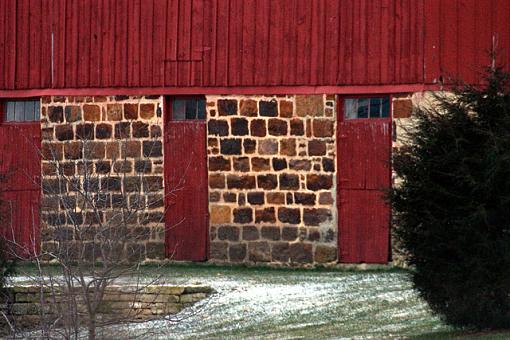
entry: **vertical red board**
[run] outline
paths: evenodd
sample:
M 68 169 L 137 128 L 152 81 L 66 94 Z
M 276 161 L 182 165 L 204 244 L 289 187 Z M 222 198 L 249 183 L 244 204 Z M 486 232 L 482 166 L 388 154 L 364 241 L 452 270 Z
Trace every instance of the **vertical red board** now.
M 166 124 L 165 131 L 165 204 L 166 210 L 165 214 L 166 232 L 166 254 L 169 259 L 180 261 L 203 261 L 207 259 L 208 230 L 208 190 L 206 156 L 206 121 L 171 121 Z
M 5 214 L 7 222 L 1 226 L 1 235 L 6 239 L 18 256 L 27 257 L 39 252 L 40 243 L 39 218 L 40 194 L 40 140 L 41 136 L 39 123 L 33 124 L 23 123 L 25 124 L 0 124 L 0 174 L 8 179 L 2 186 L 0 193 L 2 197 L 2 210 Z M 20 153 L 25 157 L 19 157 Z

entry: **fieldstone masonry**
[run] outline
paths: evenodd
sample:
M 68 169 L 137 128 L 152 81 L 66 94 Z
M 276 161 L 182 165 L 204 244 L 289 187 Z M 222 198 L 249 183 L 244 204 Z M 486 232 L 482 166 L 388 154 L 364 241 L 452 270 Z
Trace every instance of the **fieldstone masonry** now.
M 335 176 L 336 144 L 335 140 L 336 120 L 335 96 L 317 95 L 290 95 L 286 96 L 207 96 L 208 122 L 208 149 L 210 232 L 210 258 L 215 261 L 235 262 L 324 263 L 337 261 L 336 182 Z
M 135 228 L 144 229 L 138 233 L 147 236 L 136 240 L 137 244 L 127 245 L 141 254 L 142 258 L 153 259 L 164 259 L 164 214 L 162 120 L 162 96 L 133 97 L 125 96 L 65 97 L 64 96 L 42 97 L 41 114 L 42 138 L 42 185 L 43 189 L 41 238 L 42 248 L 48 250 L 55 248 L 59 239 L 71 241 L 76 237 L 66 215 L 61 213 L 62 207 L 56 195 L 59 191 L 59 182 L 56 176 L 58 164 L 64 174 L 75 178 L 84 183 L 84 159 L 90 160 L 87 172 L 99 179 L 94 185 L 108 188 L 108 193 L 104 196 L 101 218 L 107 218 L 112 209 L 121 203 L 121 192 L 126 192 L 129 196 L 129 204 L 142 204 L 148 208 L 142 217 L 134 218 L 130 223 Z M 93 228 L 95 217 L 90 211 L 80 211 L 77 199 L 68 204 L 75 204 L 77 208 L 73 218 L 87 226 L 90 220 Z M 67 230 L 61 226 L 70 224 Z M 72 188 L 61 188 L 69 192 Z

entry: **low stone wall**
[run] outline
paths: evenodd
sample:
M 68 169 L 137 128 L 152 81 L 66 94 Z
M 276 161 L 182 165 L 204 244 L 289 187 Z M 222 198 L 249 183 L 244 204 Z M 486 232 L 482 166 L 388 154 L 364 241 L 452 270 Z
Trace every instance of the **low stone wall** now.
M 111 286 L 107 288 L 104 298 L 99 308 L 98 319 L 110 322 L 134 322 L 145 321 L 177 313 L 183 309 L 209 296 L 213 291 L 209 286 L 161 286 L 157 285 L 141 286 L 124 286 Z M 5 289 L 4 300 L 0 306 L 0 311 L 9 317 L 13 327 L 18 330 L 39 328 L 42 321 L 51 323 L 59 317 L 67 315 L 72 316 L 72 312 L 66 312 L 76 304 L 77 316 L 83 321 L 87 316 L 85 304 L 81 303 L 82 297 L 77 289 L 75 294 L 60 294 L 54 290 L 33 286 L 20 286 Z M 0 334 L 9 330 L 3 318 L 0 322 Z

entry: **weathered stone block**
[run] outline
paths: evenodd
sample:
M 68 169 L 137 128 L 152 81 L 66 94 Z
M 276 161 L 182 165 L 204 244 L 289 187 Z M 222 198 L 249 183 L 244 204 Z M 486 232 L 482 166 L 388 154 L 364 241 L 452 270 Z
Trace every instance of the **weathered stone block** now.
M 139 158 L 141 154 L 141 145 L 140 141 L 134 140 L 127 140 L 129 141 L 124 141 L 120 143 L 121 149 L 121 154 L 122 158 Z M 147 150 L 148 153 L 151 150 Z
M 262 238 L 273 241 L 277 241 L 280 240 L 280 228 L 279 228 L 275 226 L 263 226 L 261 229 L 261 234 Z
M 249 175 L 230 175 L 230 173 L 227 177 L 227 187 L 230 189 L 255 189 L 255 176 Z
M 273 243 L 271 246 L 271 253 L 272 261 L 279 262 L 284 262 L 284 263 L 288 262 L 290 257 L 289 250 L 289 244 L 286 242 L 276 242 L 278 243 Z
M 237 241 L 239 240 L 240 232 L 239 227 L 233 226 L 219 226 L 217 232 L 217 236 L 219 240 Z
M 79 159 L 83 158 L 83 146 L 82 142 L 70 142 L 65 144 L 64 145 L 64 155 L 66 159 L 73 160 Z
M 209 157 L 208 159 L 208 163 L 209 171 L 229 171 L 231 170 L 231 166 L 230 159 L 225 158 L 221 156 L 217 156 L 215 157 Z
M 334 172 L 335 170 L 335 164 L 334 159 L 328 158 L 324 158 L 323 157 L 322 162 L 323 171 L 328 172 Z
M 319 116 L 323 115 L 324 108 L 324 104 L 323 95 L 296 95 L 295 99 L 296 103 L 296 107 L 295 111 L 297 115 L 301 117 L 310 116 Z
M 228 122 L 224 120 L 220 120 L 211 119 L 208 123 L 208 135 L 226 136 L 230 133 L 229 132 Z
M 128 103 L 122 105 L 124 105 L 124 118 L 128 120 L 137 120 L 138 118 L 138 104 L 126 104 Z
M 250 170 L 250 162 L 248 157 L 237 157 L 233 159 L 233 166 L 235 171 L 245 172 L 249 172 Z
M 222 154 L 225 155 L 238 155 L 242 154 L 242 149 L 241 145 L 242 141 L 241 139 L 233 138 L 229 138 L 227 139 L 222 139 L 220 142 L 220 149 Z
M 316 247 L 314 257 L 314 261 L 318 263 L 324 263 L 335 262 L 337 259 L 337 248 L 332 246 L 327 246 L 319 244 Z
M 283 158 L 273 158 L 272 161 L 273 168 L 275 171 L 279 171 L 283 170 L 287 168 L 287 160 Z
M 64 120 L 63 107 L 61 106 L 49 106 L 47 112 L 48 120 L 53 123 L 62 123 Z
M 245 260 L 247 252 L 247 249 L 246 244 L 242 243 L 235 243 L 229 245 L 229 257 L 230 261 L 237 262 L 241 262 Z
M 245 99 L 240 101 L 240 111 L 241 115 L 249 117 L 256 117 L 258 113 L 257 106 L 257 102 L 254 100 L 249 99 Z
M 107 107 L 107 119 L 110 121 L 118 121 L 122 120 L 122 104 L 118 104 L 114 103 L 115 104 L 108 104 Z
M 132 136 L 135 138 L 144 138 L 149 137 L 149 125 L 143 122 L 139 121 L 134 121 L 132 124 Z
M 321 156 L 326 154 L 326 144 L 324 141 L 320 140 L 310 140 L 308 143 L 308 152 L 309 156 Z
M 209 178 L 208 183 L 209 183 L 209 187 L 213 189 L 221 189 L 225 188 L 225 175 L 223 174 L 209 174 Z
M 155 108 L 154 104 L 140 104 L 139 112 L 140 116 L 140 118 L 145 119 L 150 119 L 154 117 L 155 113 Z
M 93 140 L 94 138 L 94 124 L 86 123 L 84 124 L 80 124 L 76 125 L 76 139 L 85 140 Z
M 70 123 L 74 122 L 79 121 L 82 119 L 81 107 L 79 106 L 73 105 L 71 106 L 66 106 L 65 109 L 65 116 L 66 122 Z M 50 109 L 51 112 L 51 106 L 49 109 Z M 50 120 L 51 122 L 51 118 L 50 116 Z
M 312 193 L 308 193 L 296 192 L 294 194 L 294 200 L 296 204 L 309 205 L 315 205 L 316 197 L 316 195 Z
M 270 170 L 270 164 L 269 159 L 258 157 L 253 157 L 251 160 L 252 170 L 255 171 L 265 171 Z
M 269 208 L 257 209 L 255 212 L 255 223 L 274 223 L 276 222 L 276 218 L 275 209 L 274 207 L 267 207 Z
M 250 204 L 255 205 L 260 205 L 264 204 L 264 193 L 262 192 L 249 192 L 247 195 L 248 201 Z
M 289 249 L 290 247 L 289 251 L 291 262 L 300 263 L 309 263 L 313 262 L 312 245 L 308 243 L 291 243 Z
M 244 139 L 243 144 L 245 154 L 251 154 L 255 153 L 256 147 L 256 141 L 252 139 Z
M 231 121 L 231 130 L 232 135 L 239 136 L 243 136 L 248 135 L 248 121 L 244 118 L 232 118 Z
M 161 141 L 143 141 L 143 156 L 146 157 L 162 157 L 163 153 L 163 146 Z
M 332 120 L 324 119 L 314 119 L 312 123 L 313 129 L 313 135 L 316 137 L 332 137 L 334 134 L 334 123 Z
M 295 156 L 296 154 L 296 140 L 292 138 L 290 139 L 282 139 L 280 142 L 280 154 L 282 155 L 291 156 Z
M 287 135 L 288 128 L 287 123 L 285 120 L 279 119 L 273 118 L 275 119 L 269 119 L 268 124 L 268 131 L 270 135 L 277 136 L 283 136 Z
M 299 176 L 294 174 L 288 174 L 284 173 L 279 175 L 280 190 L 297 190 L 301 187 L 300 186 Z
M 268 192 L 267 195 L 267 202 L 271 204 L 285 204 L 285 197 L 284 193 L 278 192 Z
M 270 262 L 271 260 L 271 253 L 269 244 L 266 242 L 252 242 L 248 244 L 248 257 L 250 261 L 255 262 Z
M 101 124 L 97 124 L 96 127 L 96 138 L 101 139 L 108 139 L 112 137 L 112 126 L 109 124 L 103 123 Z
M 244 223 L 249 223 L 253 221 L 253 210 L 250 208 L 236 208 L 233 213 L 234 215 L 234 222 L 243 224 Z
M 267 174 L 263 175 L 258 175 L 257 178 L 257 185 L 259 189 L 270 190 L 274 189 L 278 186 L 277 176 L 273 174 Z
M 233 100 L 219 99 L 217 103 L 218 110 L 219 116 L 224 116 L 237 115 L 237 100 Z
M 306 179 L 307 189 L 314 191 L 325 189 L 331 189 L 333 184 L 333 179 L 332 175 L 325 175 L 309 174 Z
M 210 223 L 213 224 L 221 224 L 230 223 L 231 221 L 231 209 L 229 206 L 217 205 L 211 205 L 210 208 L 211 213 L 210 214 Z
M 210 252 L 209 254 L 212 260 L 215 260 L 224 261 L 228 260 L 228 244 L 225 242 L 220 242 L 214 241 L 210 243 Z
M 250 122 L 250 133 L 252 136 L 261 137 L 265 137 L 266 135 L 266 121 L 262 119 L 255 119 Z
M 300 210 L 296 208 L 291 208 L 282 207 L 278 208 L 278 217 L 279 221 L 283 223 L 294 224 L 299 224 L 301 221 L 301 214 Z
M 297 227 L 293 227 L 287 226 L 282 228 L 282 240 L 289 241 L 294 241 L 297 239 L 298 233 L 298 229 Z
M 330 210 L 328 209 L 321 208 L 317 209 L 311 209 L 305 208 L 303 211 L 303 220 L 305 225 L 310 226 L 317 226 L 332 219 L 332 215 Z
M 94 105 L 86 104 L 84 105 L 83 106 L 83 116 L 85 121 L 100 121 L 101 119 L 101 110 L 99 105 Z
M 259 101 L 259 114 L 260 116 L 273 117 L 278 117 L 277 101 L 274 99 L 270 101 L 265 101 L 263 100 Z
M 57 140 L 62 141 L 72 140 L 74 139 L 74 135 L 73 126 L 71 125 L 57 125 L 55 128 L 55 135 L 57 139 Z
M 258 229 L 254 226 L 243 226 L 242 229 L 242 239 L 248 241 L 258 240 L 259 238 L 259 233 Z
M 303 136 L 304 134 L 304 124 L 302 120 L 300 119 L 292 119 L 290 122 L 290 134 L 294 136 Z
M 259 141 L 258 152 L 262 155 L 274 155 L 278 153 L 278 141 L 273 139 L 264 139 Z
M 289 168 L 293 170 L 300 171 L 310 171 L 312 164 L 310 160 L 304 159 L 294 159 L 289 161 Z
M 280 101 L 279 106 L 280 117 L 288 118 L 292 117 L 293 113 L 293 103 L 290 101 L 282 101 L 284 100 Z

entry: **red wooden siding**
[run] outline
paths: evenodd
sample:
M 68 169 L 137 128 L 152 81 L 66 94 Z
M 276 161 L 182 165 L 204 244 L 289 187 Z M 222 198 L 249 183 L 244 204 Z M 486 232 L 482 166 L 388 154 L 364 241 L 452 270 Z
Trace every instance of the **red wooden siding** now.
M 40 174 L 41 170 L 40 159 L 40 144 L 41 132 L 39 123 L 22 123 L 17 125 L 9 124 L 0 124 L 0 175 L 7 178 L 0 191 L 2 204 L 0 208 L 5 215 L 5 222 L 0 227 L 0 234 L 8 240 L 13 242 L 17 245 L 16 252 L 19 256 L 27 256 L 39 251 L 39 220 L 40 190 Z
M 207 259 L 208 231 L 208 195 L 206 149 L 206 121 L 168 121 L 165 128 L 165 186 L 166 194 L 165 198 L 166 248 L 166 256 L 172 260 L 202 261 Z
M 479 66 L 488 63 L 486 51 L 491 45 L 493 35 L 501 51 L 501 62 L 510 65 L 510 1 L 504 0 L 184 0 L 1 0 L 0 8 L 0 90 L 26 89 L 216 87 L 275 86 L 317 86 L 431 84 L 449 77 L 462 77 L 471 82 L 479 81 Z

